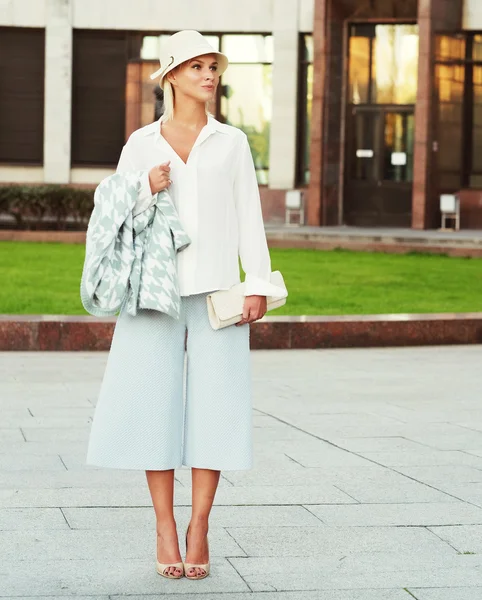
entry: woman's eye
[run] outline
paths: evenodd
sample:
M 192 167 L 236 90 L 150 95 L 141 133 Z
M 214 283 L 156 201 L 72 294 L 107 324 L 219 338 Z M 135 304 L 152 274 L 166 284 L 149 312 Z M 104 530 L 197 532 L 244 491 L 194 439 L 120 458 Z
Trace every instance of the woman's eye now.
M 218 67 L 216 66 L 212 66 L 211 68 L 215 71 L 217 71 Z

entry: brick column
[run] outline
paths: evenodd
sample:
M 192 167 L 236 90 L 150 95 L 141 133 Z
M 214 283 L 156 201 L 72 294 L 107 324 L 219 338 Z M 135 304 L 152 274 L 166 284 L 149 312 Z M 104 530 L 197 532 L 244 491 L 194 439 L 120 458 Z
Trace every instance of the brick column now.
M 432 163 L 432 101 L 433 55 L 434 51 L 431 9 L 432 0 L 424 0 L 419 3 L 418 21 L 419 31 L 419 47 L 417 97 L 415 109 L 414 165 L 413 178 L 412 207 L 412 229 L 424 229 L 428 226 L 429 200 L 431 191 L 430 178 Z
M 307 224 L 312 225 L 339 225 L 340 173 L 340 164 L 342 153 L 342 141 L 343 73 L 343 17 L 339 4 L 331 0 L 316 0 L 315 7 L 313 39 L 314 47 L 314 71 L 311 134 L 310 163 L 310 184 L 308 192 L 307 213 Z
M 417 229 L 435 228 L 439 226 L 439 218 L 437 178 L 433 153 L 433 135 L 434 127 L 433 116 L 435 105 L 433 79 L 434 75 L 435 35 L 437 31 L 456 31 L 461 27 L 462 9 L 462 0 L 419 0 L 418 9 L 419 43 L 418 83 L 415 113 L 414 175 L 412 198 L 412 228 Z
M 328 6 L 329 0 L 315 0 L 313 36 L 313 68 L 314 72 L 313 85 L 312 112 L 310 154 L 310 183 L 307 196 L 306 211 L 306 220 L 308 225 L 316 226 L 321 224 L 322 218 L 322 204 L 321 192 L 323 185 L 323 143 L 324 121 L 324 104 L 327 52 Z

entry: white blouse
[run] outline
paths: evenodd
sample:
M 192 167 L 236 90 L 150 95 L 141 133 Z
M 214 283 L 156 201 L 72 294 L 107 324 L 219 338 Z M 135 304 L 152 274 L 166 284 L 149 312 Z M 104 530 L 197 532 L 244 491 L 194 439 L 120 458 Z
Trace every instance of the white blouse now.
M 124 145 L 117 168 L 118 173 L 134 170 L 144 171 L 138 200 L 134 208 L 134 214 L 138 214 L 154 203 L 155 197 L 151 192 L 148 173 L 152 167 L 169 160 L 171 184 L 168 191 L 177 209 L 182 226 L 191 239 L 191 244 L 177 255 L 177 269 L 181 295 L 186 296 L 221 289 L 227 289 L 240 281 L 239 257 L 246 276 L 245 295 L 281 295 L 282 290 L 270 283 L 271 264 L 262 215 L 259 191 L 254 165 L 246 134 L 238 128 L 221 123 L 209 115 L 208 121 L 199 134 L 186 163 L 180 158 L 160 132 L 160 120 L 134 131 Z

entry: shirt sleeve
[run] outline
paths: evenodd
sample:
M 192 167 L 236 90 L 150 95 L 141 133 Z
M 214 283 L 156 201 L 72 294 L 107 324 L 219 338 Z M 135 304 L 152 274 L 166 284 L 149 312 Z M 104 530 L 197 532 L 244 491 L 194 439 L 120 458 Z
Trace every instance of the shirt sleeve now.
M 143 170 L 140 181 L 140 187 L 137 200 L 133 208 L 133 217 L 147 209 L 155 202 L 156 194 L 152 194 L 149 181 L 149 174 L 148 170 Z M 130 153 L 131 150 L 127 142 L 123 147 L 121 153 L 117 167 L 116 173 L 124 173 L 130 171 L 136 171 L 131 158 Z
M 254 163 L 246 134 L 243 132 L 238 148 L 237 163 L 234 185 L 234 193 L 238 224 L 239 244 L 238 249 L 242 267 L 245 273 L 245 290 L 244 295 L 281 296 L 286 296 L 284 289 L 270 283 L 271 269 L 271 262 L 263 220 L 259 190 Z

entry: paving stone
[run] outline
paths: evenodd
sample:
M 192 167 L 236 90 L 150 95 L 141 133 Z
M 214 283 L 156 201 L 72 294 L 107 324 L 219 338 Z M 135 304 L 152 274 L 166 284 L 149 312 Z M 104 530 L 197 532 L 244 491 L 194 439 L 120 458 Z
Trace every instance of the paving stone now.
M 0 482 L 3 483 L 4 479 L 8 480 L 10 476 L 14 481 L 18 481 L 17 477 L 17 473 L 24 471 L 30 476 L 32 476 L 30 469 L 36 471 L 66 471 L 65 467 L 58 455 L 45 455 L 25 454 L 21 456 L 3 453 L 0 453 Z M 43 473 L 39 476 L 42 477 Z
M 470 552 L 480 554 L 482 553 L 482 525 L 450 525 L 446 526 L 433 526 L 428 528 L 438 536 L 449 543 L 461 553 Z
M 444 482 L 443 484 L 439 483 L 438 486 L 443 487 L 446 492 L 461 500 L 472 503 L 482 508 L 482 483 L 464 483 L 462 484 L 458 483 Z
M 30 442 L 41 441 L 56 441 L 60 442 L 67 441 L 85 441 L 87 444 L 90 432 L 90 426 L 85 426 L 72 429 L 72 428 L 65 429 L 61 427 L 57 428 L 50 428 L 44 427 L 40 428 L 30 427 L 21 427 L 26 440 Z
M 422 588 L 410 587 L 409 590 L 417 600 L 480 600 L 482 597 L 482 587 L 472 587 L 428 588 Z
M 87 446 L 85 441 L 69 441 L 57 442 L 49 441 L 27 442 L 21 434 L 19 429 L 21 440 L 11 441 L 4 441 L 0 440 L 0 454 L 9 454 L 18 456 L 25 455 L 33 455 L 37 456 L 44 455 L 57 455 L 74 454 L 81 455 L 85 460 Z
M 20 429 L 21 428 L 0 428 L 0 443 L 19 442 L 25 440 Z
M 199 581 L 191 581 L 186 578 L 173 581 L 160 576 L 155 569 L 155 555 L 144 558 L 112 558 L 107 551 L 101 558 L 85 558 L 90 554 L 87 550 L 83 559 L 42 559 L 14 562 L 2 562 L 0 569 L 3 597 L 11 600 L 19 596 L 31 596 L 34 582 L 36 596 L 58 600 L 57 596 L 68 594 L 77 600 L 77 591 L 81 590 L 84 595 L 124 595 L 139 594 L 141 598 L 154 593 L 158 599 L 160 594 L 167 594 L 175 592 L 183 594 L 199 592 Z M 211 560 L 212 574 L 202 581 L 202 597 L 206 598 L 208 593 L 212 593 L 217 599 L 222 592 L 249 591 L 249 587 L 225 558 L 214 556 Z
M 431 449 L 427 447 L 425 450 L 421 449 L 416 452 L 412 451 L 394 452 L 365 452 L 359 453 L 366 459 L 382 465 L 395 467 L 412 466 L 429 466 L 462 465 L 482 468 L 482 458 L 468 452 L 460 450 L 441 450 Z
M 74 406 L 70 405 L 62 406 L 54 406 L 38 403 L 28 409 L 32 416 L 39 419 L 41 418 L 48 419 L 54 418 L 63 419 L 68 418 L 75 419 L 77 423 L 82 422 L 91 417 L 93 417 L 95 411 L 95 407 L 89 402 L 84 406 Z
M 108 487 L 100 489 L 84 487 L 78 488 L 4 489 L 0 489 L 0 508 L 55 507 L 84 506 L 152 506 L 152 502 L 148 492 L 145 488 L 133 487 L 126 488 L 120 487 L 116 488 Z
M 341 447 L 354 452 L 361 452 L 365 451 L 372 452 L 409 451 L 419 452 L 424 450 L 425 446 L 415 441 L 406 439 L 401 436 L 385 436 L 375 437 L 330 438 L 330 441 Z
M 458 483 L 482 483 L 482 469 L 478 469 L 473 467 L 462 465 L 443 465 L 435 466 L 426 466 L 398 467 L 397 471 L 422 482 L 439 487 L 439 484 L 443 484 L 447 481 Z
M 342 469 L 332 483 L 360 502 L 426 502 L 430 501 L 437 502 L 450 501 L 450 496 L 439 490 L 411 479 L 388 469 L 368 468 L 358 469 L 358 473 L 348 474 Z
M 426 553 L 426 560 L 420 560 L 420 553 L 414 552 L 411 560 L 404 564 L 404 556 L 397 551 L 382 554 L 375 552 L 348 556 L 343 552 L 330 556 L 315 557 L 307 556 L 302 557 L 242 558 L 233 558 L 229 560 L 254 591 L 258 591 L 257 587 L 276 586 L 276 590 L 287 590 L 302 586 L 306 589 L 341 589 L 345 590 L 352 589 L 361 590 L 371 588 L 402 588 L 411 586 L 430 587 L 479 586 L 482 579 L 480 556 L 476 561 L 466 561 L 464 556 L 443 556 L 443 562 L 435 561 Z M 415 558 L 419 558 L 419 564 L 415 564 Z M 295 572 L 297 577 L 292 577 Z
M 218 489 L 215 498 L 215 503 L 223 505 L 264 505 L 271 504 L 278 505 L 282 504 L 286 505 L 320 503 L 351 503 L 357 501 L 333 485 L 327 485 L 295 486 L 251 486 L 247 487 L 237 486 Z M 189 503 L 190 494 L 189 490 L 176 490 L 176 498 L 179 503 Z
M 272 527 L 243 528 L 239 527 L 227 528 L 230 534 L 249 556 L 304 556 L 329 554 L 336 552 L 356 553 L 368 550 L 382 552 L 393 551 L 401 547 L 406 551 L 410 549 L 425 549 L 434 553 L 454 554 L 454 550 L 446 543 L 439 539 L 426 529 L 415 527 L 391 528 L 376 527 L 364 528 L 351 528 L 322 526 L 314 527 L 279 527 Z
M 318 517 L 327 525 L 357 527 L 388 526 L 420 526 L 461 524 L 482 525 L 482 509 L 462 502 L 442 503 L 427 502 L 423 503 L 377 504 L 327 505 L 310 505 L 305 508 Z
M 38 417 L 27 414 L 20 418 L 15 415 L 2 415 L 2 424 L 5 428 L 14 427 L 19 427 L 23 429 L 49 428 L 50 429 L 68 429 L 87 428 L 91 426 L 92 416 L 84 412 L 82 415 L 62 416 L 55 415 Z
M 276 525 L 282 523 L 287 526 L 317 526 L 323 524 L 316 516 L 301 506 L 218 506 L 214 505 L 211 514 L 212 526 L 225 528 L 234 526 L 249 527 Z M 64 508 L 63 513 L 71 529 L 93 529 L 146 528 L 151 528 L 155 526 L 155 517 L 152 507 L 109 508 L 97 507 L 90 507 L 86 508 Z M 191 512 L 191 506 L 176 506 L 174 511 L 175 517 L 178 522 L 178 532 L 183 530 L 183 522 L 187 525 Z
M 2 531 L 2 543 L 0 547 L 0 561 L 7 561 L 13 557 L 19 557 L 26 563 L 41 558 L 41 560 L 69 560 L 81 559 L 87 556 L 108 557 L 112 560 L 132 559 L 141 558 L 146 559 L 155 554 L 156 536 L 155 525 L 154 527 L 137 529 L 129 528 L 118 530 L 105 529 L 101 531 L 93 529 L 61 530 L 57 529 L 28 531 L 23 530 L 13 531 Z M 213 524 L 210 528 L 211 556 L 245 556 L 246 554 L 226 530 Z M 184 543 L 183 537 L 180 533 L 179 538 L 180 547 Z M 182 527 L 178 530 L 182 533 L 186 529 Z
M 41 508 L 5 509 L 0 509 L 0 531 L 15 530 L 23 530 L 27 531 L 41 529 L 69 529 L 69 525 L 64 517 L 61 510 L 57 508 Z

